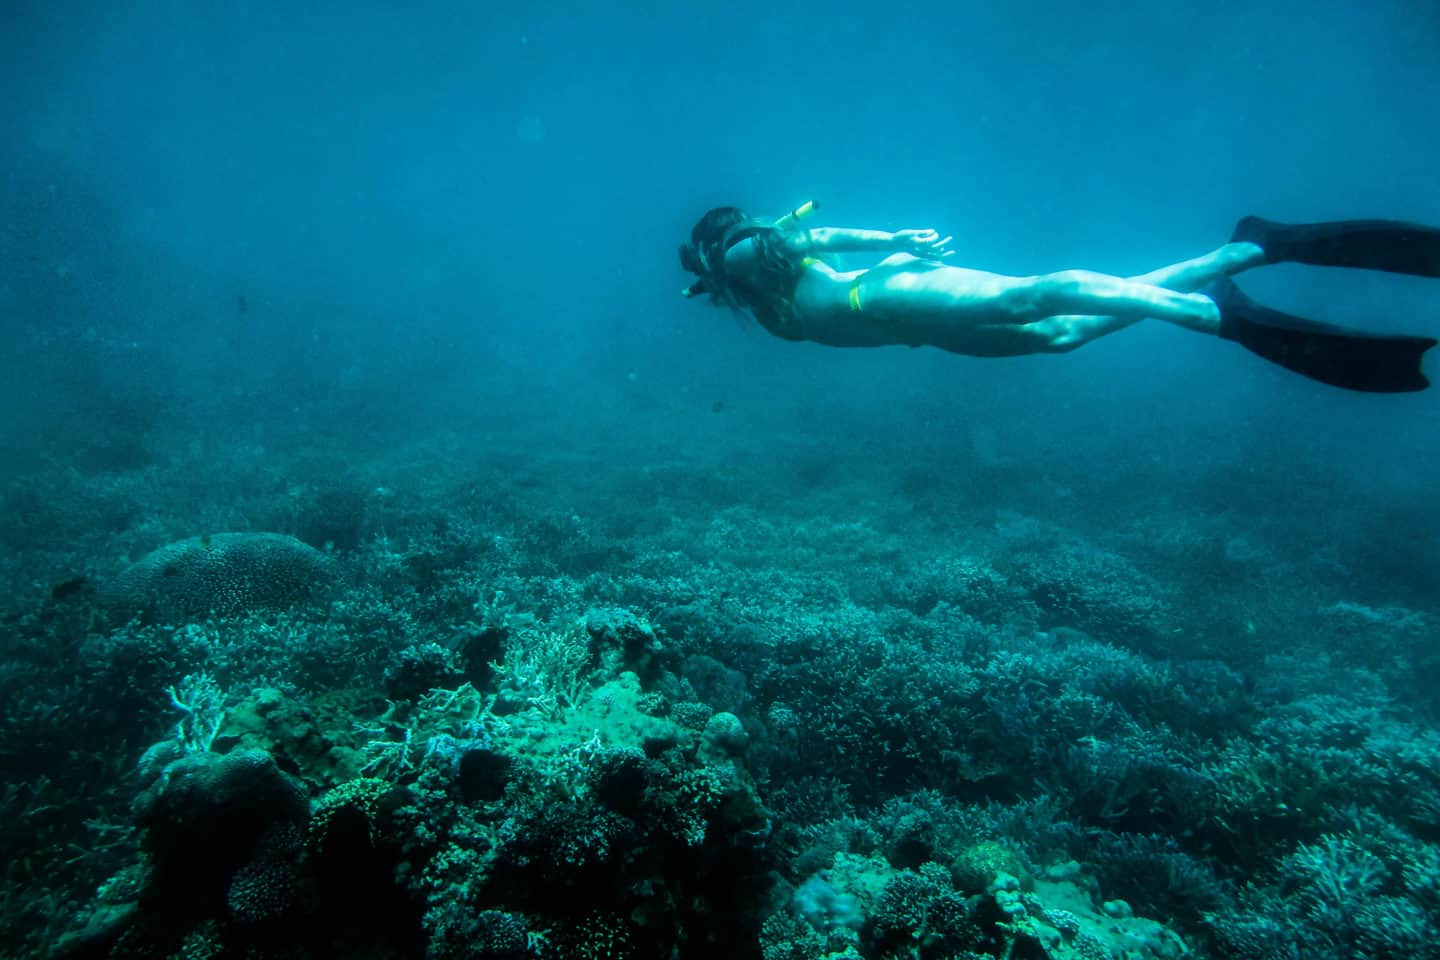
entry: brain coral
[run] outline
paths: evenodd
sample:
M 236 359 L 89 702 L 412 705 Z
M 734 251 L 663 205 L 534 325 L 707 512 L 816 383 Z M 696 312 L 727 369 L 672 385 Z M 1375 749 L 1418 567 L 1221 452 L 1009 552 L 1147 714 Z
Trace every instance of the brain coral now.
M 149 622 L 174 621 L 207 614 L 232 615 L 252 610 L 285 608 L 313 599 L 332 583 L 333 576 L 327 556 L 291 536 L 269 533 L 226 533 L 192 538 L 164 545 L 124 570 L 105 590 L 105 599 L 113 611 L 124 616 L 139 616 Z

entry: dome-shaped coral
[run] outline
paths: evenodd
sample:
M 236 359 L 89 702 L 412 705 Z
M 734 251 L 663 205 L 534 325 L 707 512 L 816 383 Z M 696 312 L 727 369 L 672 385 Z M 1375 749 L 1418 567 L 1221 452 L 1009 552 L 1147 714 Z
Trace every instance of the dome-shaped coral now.
M 164 545 L 124 570 L 104 591 L 104 599 L 115 614 L 126 617 L 138 616 L 149 622 L 175 622 L 204 614 L 232 615 L 256 609 L 282 609 L 313 599 L 332 583 L 333 576 L 327 556 L 291 536 L 269 533 L 226 533 L 192 538 Z

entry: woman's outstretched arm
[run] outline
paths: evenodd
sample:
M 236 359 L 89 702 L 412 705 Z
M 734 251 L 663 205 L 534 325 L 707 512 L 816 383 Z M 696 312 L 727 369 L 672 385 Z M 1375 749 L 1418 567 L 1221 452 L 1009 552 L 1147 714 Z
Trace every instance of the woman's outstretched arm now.
M 889 253 L 903 252 L 922 257 L 936 258 L 947 255 L 950 236 L 942 237 L 933 229 L 916 229 L 893 232 L 862 229 L 823 227 L 803 231 L 795 235 L 794 243 L 805 255 L 818 255 L 829 253 L 873 251 Z

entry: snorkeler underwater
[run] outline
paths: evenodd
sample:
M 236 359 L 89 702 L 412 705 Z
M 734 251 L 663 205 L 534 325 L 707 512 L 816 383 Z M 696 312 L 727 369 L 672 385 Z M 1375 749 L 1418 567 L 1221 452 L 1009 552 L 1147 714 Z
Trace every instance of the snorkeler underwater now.
M 768 331 L 786 340 L 807 340 L 834 346 L 928 345 L 959 354 L 988 357 L 1067 352 L 1151 316 L 1229 340 L 1281 366 L 1321 382 L 1358 391 L 1382 393 L 1414 392 L 1430 386 L 1420 362 L 1437 340 L 1430 336 L 1366 334 L 1269 309 L 1247 297 L 1229 277 L 1266 264 L 1293 263 L 1368 269 L 1440 279 L 1440 229 L 1396 221 L 1367 220 L 1295 225 L 1244 217 L 1227 244 L 1208 254 L 1127 279 L 1075 269 L 1033 277 L 1010 277 L 951 265 L 947 238 L 932 229 L 887 231 L 838 228 L 801 229 L 798 222 L 818 207 L 812 200 L 772 223 L 747 217 L 736 207 L 713 208 L 703 216 L 680 249 L 681 266 L 698 277 L 684 296 L 708 293 L 714 301 L 748 309 Z M 876 266 L 837 271 L 824 256 L 859 252 L 881 256 Z
M 52 960 L 1440 960 L 1440 395 L 1430 385 L 1440 330 L 1437 16 L 1416 2 L 1112 3 L 784 4 L 387 3 L 95 4 L 15 0 L 0 36 L 0 732 L 0 958 Z

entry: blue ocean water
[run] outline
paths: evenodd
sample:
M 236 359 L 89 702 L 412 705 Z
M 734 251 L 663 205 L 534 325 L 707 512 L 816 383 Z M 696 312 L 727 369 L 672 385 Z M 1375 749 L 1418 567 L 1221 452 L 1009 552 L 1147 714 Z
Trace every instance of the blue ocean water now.
M 815 199 L 810 225 L 953 234 L 954 264 L 1019 277 L 1077 268 L 1128 277 L 1213 250 L 1247 213 L 1293 223 L 1375 217 L 1440 225 L 1440 11 L 1420 3 L 964 3 L 946 7 L 621 4 L 12 2 L 0 13 L 0 403 L 0 860 L 0 953 L 16 956 L 848 958 L 1013 956 L 1440 957 L 1439 510 L 1436 393 L 1356 394 L 1306 379 L 1226 342 L 1149 319 L 1069 354 L 985 359 L 905 346 L 848 350 L 774 338 L 748 316 L 678 292 L 691 281 L 675 254 L 705 210 L 731 204 L 766 220 Z M 1440 336 L 1440 279 L 1280 263 L 1243 276 L 1246 292 L 1283 311 L 1380 333 Z

